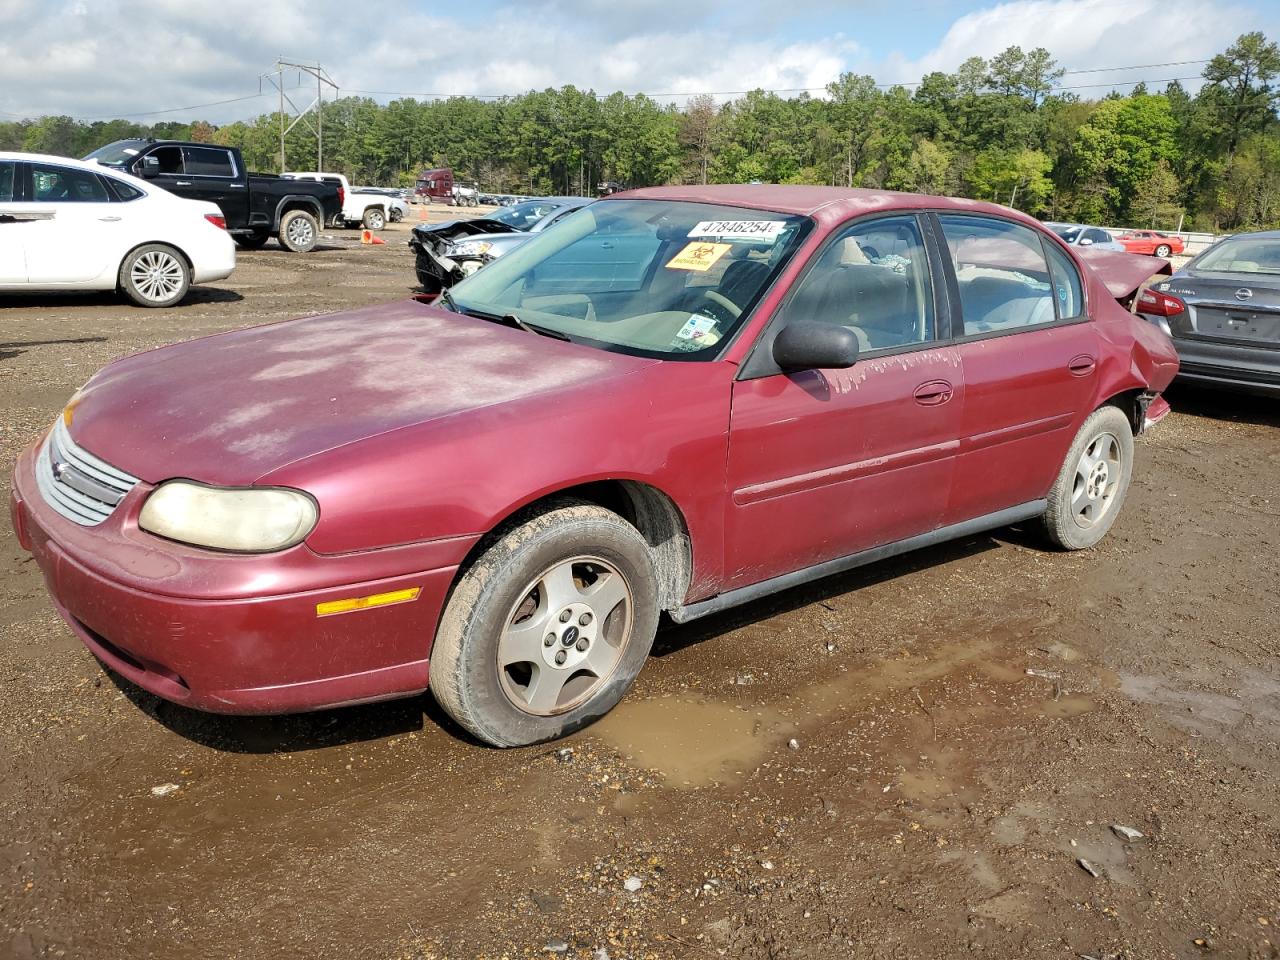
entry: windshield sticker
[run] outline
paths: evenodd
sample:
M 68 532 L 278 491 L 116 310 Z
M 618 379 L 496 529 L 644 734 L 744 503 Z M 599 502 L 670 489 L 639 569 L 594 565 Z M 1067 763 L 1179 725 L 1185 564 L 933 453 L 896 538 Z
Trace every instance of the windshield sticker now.
M 713 237 L 732 241 L 762 243 L 774 243 L 786 225 L 785 221 L 705 221 L 697 223 L 688 234 L 689 238 L 702 237 Z
M 666 264 L 667 269 L 672 269 L 705 272 L 731 249 L 731 245 L 726 243 L 690 242 L 673 259 Z
M 715 342 L 707 338 L 717 323 L 714 319 L 698 314 L 692 314 L 684 326 L 676 334 L 677 338 L 684 340 Z

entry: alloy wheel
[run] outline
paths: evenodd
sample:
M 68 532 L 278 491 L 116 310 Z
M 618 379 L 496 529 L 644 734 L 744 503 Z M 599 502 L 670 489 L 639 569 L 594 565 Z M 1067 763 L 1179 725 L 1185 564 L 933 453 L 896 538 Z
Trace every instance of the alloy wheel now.
M 1110 433 L 1101 433 L 1085 447 L 1077 464 L 1072 493 L 1071 506 L 1072 515 L 1079 526 L 1087 528 L 1096 525 L 1108 514 L 1112 507 L 1123 476 L 1122 449 L 1116 437 Z
M 147 300 L 158 303 L 164 302 L 174 297 L 181 292 L 185 283 L 185 267 L 175 255 L 159 250 L 151 250 L 144 253 L 135 260 L 130 269 L 130 280 L 135 290 Z
M 631 586 L 615 566 L 597 557 L 579 556 L 553 565 L 525 587 L 507 618 L 497 649 L 497 666 L 504 692 L 517 708 L 532 715 L 549 716 L 564 713 L 585 702 L 604 686 L 620 661 L 632 635 L 634 601 Z

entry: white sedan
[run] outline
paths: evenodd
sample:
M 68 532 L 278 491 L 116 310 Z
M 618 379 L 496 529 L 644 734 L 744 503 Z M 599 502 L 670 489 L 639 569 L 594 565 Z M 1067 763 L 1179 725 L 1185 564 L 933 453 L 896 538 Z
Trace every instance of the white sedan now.
M 219 208 L 212 203 L 181 198 L 141 179 L 91 163 L 54 156 L 0 152 L 0 291 L 119 290 L 137 306 L 166 308 L 182 301 L 191 285 L 229 277 L 235 265 L 235 248 Z

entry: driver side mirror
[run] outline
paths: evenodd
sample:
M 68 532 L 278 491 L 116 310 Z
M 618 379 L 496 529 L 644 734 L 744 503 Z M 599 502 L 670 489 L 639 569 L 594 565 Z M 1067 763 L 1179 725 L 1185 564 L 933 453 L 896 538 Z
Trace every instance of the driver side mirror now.
M 1079 245 L 1084 246 L 1091 245 L 1095 242 L 1090 238 L 1083 238 L 1079 241 Z
M 160 173 L 160 163 L 158 157 L 151 155 L 143 158 L 138 168 L 137 172 L 140 177 L 148 180 L 153 179 Z
M 786 325 L 774 339 L 772 350 L 774 360 L 783 371 L 792 372 L 819 369 L 846 369 L 858 362 L 859 346 L 857 335 L 849 327 L 819 322 L 799 322 Z

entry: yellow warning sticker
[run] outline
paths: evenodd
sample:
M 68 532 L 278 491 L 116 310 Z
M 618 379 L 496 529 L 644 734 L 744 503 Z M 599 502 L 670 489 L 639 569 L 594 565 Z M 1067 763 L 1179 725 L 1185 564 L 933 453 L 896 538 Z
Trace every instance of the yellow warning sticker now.
M 723 243 L 691 242 L 684 247 L 679 254 L 666 264 L 667 269 L 674 269 L 705 272 L 732 248 L 731 244 Z

